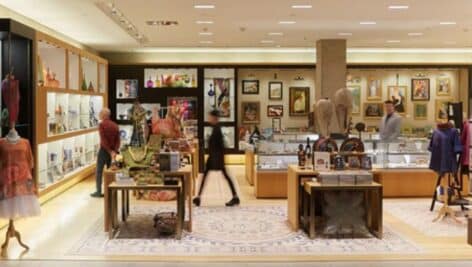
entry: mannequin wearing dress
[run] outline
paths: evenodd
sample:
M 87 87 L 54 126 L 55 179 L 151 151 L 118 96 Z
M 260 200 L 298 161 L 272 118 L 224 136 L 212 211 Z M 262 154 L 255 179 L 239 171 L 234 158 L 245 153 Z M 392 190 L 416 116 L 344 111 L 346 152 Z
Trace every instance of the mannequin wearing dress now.
M 6 239 L 2 246 L 2 256 L 5 256 L 8 246 L 10 237 L 16 237 L 22 247 L 28 250 L 28 246 L 21 242 L 20 233 L 14 229 L 14 219 L 26 217 L 37 216 L 40 214 L 40 208 L 36 190 L 31 171 L 33 167 L 33 157 L 29 141 L 20 137 L 13 127 L 5 138 L 0 138 L 0 218 L 4 218 L 9 220 L 9 226 L 6 235 Z

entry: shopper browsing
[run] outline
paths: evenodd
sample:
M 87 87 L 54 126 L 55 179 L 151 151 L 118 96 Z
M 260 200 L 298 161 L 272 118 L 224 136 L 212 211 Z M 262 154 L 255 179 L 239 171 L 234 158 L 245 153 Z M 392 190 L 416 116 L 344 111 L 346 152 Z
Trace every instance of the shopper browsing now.
M 230 187 L 233 197 L 230 201 L 226 203 L 226 206 L 230 206 L 239 205 L 240 201 L 235 189 L 233 182 L 227 173 L 225 166 L 224 159 L 224 144 L 222 131 L 219 125 L 219 112 L 215 110 L 210 112 L 208 117 L 209 121 L 213 128 L 212 133 L 208 141 L 209 155 L 197 197 L 193 199 L 193 203 L 197 206 L 200 206 L 200 197 L 202 193 L 205 183 L 207 177 L 210 170 L 214 170 L 221 171 L 224 177 L 228 183 Z
M 103 108 L 99 115 L 101 122 L 99 125 L 100 147 L 97 157 L 96 172 L 96 191 L 90 195 L 93 197 L 103 197 L 102 190 L 102 180 L 103 170 L 105 166 L 110 167 L 111 162 L 115 157 L 117 152 L 119 151 L 120 143 L 119 129 L 117 124 L 110 120 L 110 116 L 111 112 L 108 108 Z
M 401 122 L 401 116 L 396 113 L 394 104 L 392 100 L 388 100 L 384 102 L 384 104 L 386 113 L 384 117 L 382 118 L 379 129 L 380 131 L 380 139 L 383 141 L 392 141 L 396 139 L 400 136 Z

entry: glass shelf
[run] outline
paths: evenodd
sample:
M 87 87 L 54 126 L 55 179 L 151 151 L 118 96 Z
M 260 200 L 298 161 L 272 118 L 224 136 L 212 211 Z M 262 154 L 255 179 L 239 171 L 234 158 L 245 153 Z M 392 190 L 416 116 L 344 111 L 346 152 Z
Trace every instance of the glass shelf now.
M 82 78 L 81 87 L 80 87 L 82 91 L 95 92 L 99 92 L 98 85 L 98 66 L 97 62 L 90 59 L 86 57 L 81 57 L 82 67 Z
M 103 93 L 107 92 L 106 91 L 107 86 L 106 78 L 107 80 L 107 66 L 104 64 L 100 63 L 99 66 L 99 75 L 98 88 L 98 92 Z
M 79 88 L 79 55 L 76 54 L 70 51 L 68 53 L 68 89 L 74 90 L 78 90 Z
M 197 68 L 189 68 L 191 69 L 183 68 L 144 68 L 144 75 L 145 79 L 143 88 L 196 88 L 198 84 L 197 77 Z
M 37 61 L 38 73 L 37 82 L 39 86 L 49 87 L 54 88 L 66 88 L 66 75 L 65 71 L 66 53 L 66 49 L 41 41 L 38 44 L 38 54 Z

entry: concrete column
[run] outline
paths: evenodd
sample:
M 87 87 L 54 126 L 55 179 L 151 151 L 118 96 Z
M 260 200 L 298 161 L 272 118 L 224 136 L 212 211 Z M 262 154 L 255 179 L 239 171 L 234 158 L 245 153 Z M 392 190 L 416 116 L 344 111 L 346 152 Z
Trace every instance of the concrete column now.
M 318 40 L 316 43 L 316 76 L 315 99 L 318 100 L 327 97 L 332 99 L 336 90 L 337 90 L 346 86 L 346 74 L 347 70 L 346 61 L 346 40 L 342 39 L 328 39 L 324 40 Z

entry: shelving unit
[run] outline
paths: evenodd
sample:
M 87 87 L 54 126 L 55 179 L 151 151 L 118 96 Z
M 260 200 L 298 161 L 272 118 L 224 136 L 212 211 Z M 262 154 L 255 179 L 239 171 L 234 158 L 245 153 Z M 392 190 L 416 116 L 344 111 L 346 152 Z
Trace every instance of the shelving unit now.
M 71 185 L 93 174 L 95 167 L 96 155 L 99 149 L 98 122 L 98 115 L 101 109 L 107 106 L 108 70 L 108 62 L 93 54 L 77 48 L 42 33 L 36 32 L 36 100 L 35 111 L 36 131 L 35 142 L 37 153 L 35 175 L 40 195 L 48 194 L 65 185 Z

